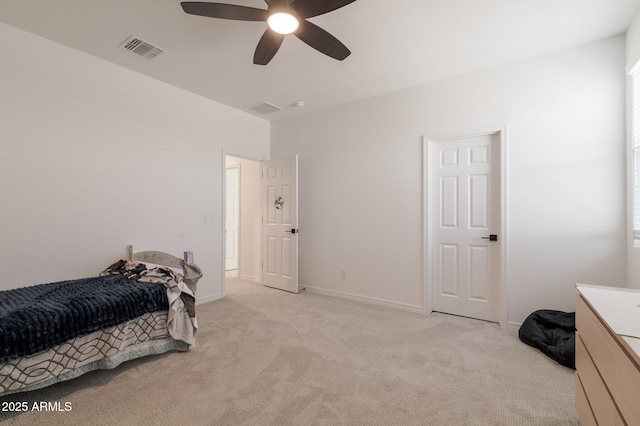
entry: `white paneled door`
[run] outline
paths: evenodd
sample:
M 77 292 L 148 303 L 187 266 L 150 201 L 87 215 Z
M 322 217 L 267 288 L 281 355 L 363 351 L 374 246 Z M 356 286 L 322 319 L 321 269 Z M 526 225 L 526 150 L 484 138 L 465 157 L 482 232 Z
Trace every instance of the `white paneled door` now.
M 431 254 L 433 310 L 441 312 L 497 322 L 499 321 L 500 271 L 501 218 L 500 199 L 500 134 L 488 134 L 480 136 L 462 138 L 433 143 L 430 158 L 431 180 Z
M 239 184 L 240 176 L 238 167 L 235 167 L 226 169 L 226 190 L 225 194 L 226 198 L 225 232 L 226 250 L 225 271 L 234 270 L 238 269 L 238 263 L 239 223 Z
M 262 233 L 263 259 L 262 269 L 263 285 L 296 293 L 298 292 L 298 224 L 297 219 L 298 207 L 297 200 L 298 160 L 297 155 L 287 158 L 262 162 L 262 190 L 263 206 L 262 210 L 263 220 Z

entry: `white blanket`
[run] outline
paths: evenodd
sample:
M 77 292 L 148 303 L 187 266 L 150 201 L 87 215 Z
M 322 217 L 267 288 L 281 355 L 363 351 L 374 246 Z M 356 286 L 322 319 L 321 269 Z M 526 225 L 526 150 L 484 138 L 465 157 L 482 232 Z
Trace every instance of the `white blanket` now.
M 160 283 L 166 285 L 169 305 L 168 323 L 167 325 L 169 333 L 174 339 L 183 341 L 191 347 L 195 345 L 195 337 L 198 328 L 197 319 L 195 313 L 195 295 L 198 280 L 202 277 L 202 273 L 199 267 L 195 264 L 189 264 L 183 261 L 183 274 L 177 274 L 172 270 L 168 268 L 153 268 L 143 272 L 138 281 L 145 282 Z

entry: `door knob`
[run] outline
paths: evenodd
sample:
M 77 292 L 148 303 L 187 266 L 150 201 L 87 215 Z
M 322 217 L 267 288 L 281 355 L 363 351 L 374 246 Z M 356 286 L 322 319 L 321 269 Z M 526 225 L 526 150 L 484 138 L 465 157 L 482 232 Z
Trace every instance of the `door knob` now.
M 292 230 L 286 230 L 285 232 L 294 234 L 298 233 L 298 230 L 294 228 L 290 229 Z
M 487 239 L 491 241 L 498 241 L 497 235 L 495 234 L 490 234 L 490 236 L 486 237 L 480 237 L 483 239 Z

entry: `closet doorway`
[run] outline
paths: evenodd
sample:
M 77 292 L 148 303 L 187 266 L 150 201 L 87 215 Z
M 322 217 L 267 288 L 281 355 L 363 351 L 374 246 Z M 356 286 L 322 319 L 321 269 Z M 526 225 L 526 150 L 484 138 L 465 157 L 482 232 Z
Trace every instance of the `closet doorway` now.
M 261 162 L 233 156 L 225 155 L 225 192 L 224 196 L 225 204 L 225 284 L 230 279 L 241 279 L 261 283 L 262 258 L 261 236 L 262 218 L 261 187 Z

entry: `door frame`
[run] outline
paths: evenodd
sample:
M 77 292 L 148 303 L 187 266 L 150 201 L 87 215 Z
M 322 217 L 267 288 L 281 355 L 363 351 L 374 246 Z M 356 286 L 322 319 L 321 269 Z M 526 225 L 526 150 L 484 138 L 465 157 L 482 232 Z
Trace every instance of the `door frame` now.
M 237 233 L 236 256 L 238 276 L 239 276 L 240 266 L 240 259 L 241 229 L 240 225 L 241 211 L 241 164 L 235 164 L 231 166 L 226 166 L 226 154 L 225 157 L 225 169 L 224 192 L 223 196 L 224 200 L 224 232 L 223 237 L 225 240 L 225 250 L 224 263 L 223 267 L 225 271 L 225 279 L 226 277 L 226 224 L 227 220 L 226 213 L 226 193 L 227 189 L 226 172 L 231 169 L 237 169 L 238 174 L 237 203 L 237 209 L 236 216 L 238 229 Z
M 432 266 L 431 262 L 433 258 L 432 236 L 431 229 L 434 223 L 430 200 L 433 193 L 433 177 L 429 165 L 432 158 L 432 151 L 435 144 L 463 138 L 492 135 L 498 135 L 498 140 L 500 152 L 500 204 L 499 208 L 501 216 L 500 231 L 501 247 L 500 254 L 499 287 L 497 305 L 500 328 L 506 328 L 508 324 L 507 257 L 508 234 L 507 229 L 507 139 L 508 124 L 496 124 L 482 127 L 444 133 L 436 135 L 423 136 L 422 140 L 423 150 L 422 168 L 423 190 L 423 260 L 422 264 L 424 297 L 424 315 L 432 313 L 433 299 L 432 295 L 433 287 Z

